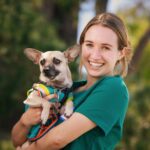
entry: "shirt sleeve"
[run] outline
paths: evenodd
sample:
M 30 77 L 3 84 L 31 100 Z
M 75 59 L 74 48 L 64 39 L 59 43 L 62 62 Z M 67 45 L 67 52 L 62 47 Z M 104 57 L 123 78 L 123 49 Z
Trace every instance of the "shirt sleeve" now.
M 121 116 L 125 116 L 128 104 L 128 93 L 125 85 L 119 80 L 119 81 L 113 78 L 111 79 L 106 80 L 103 82 L 98 84 L 88 97 L 85 100 L 75 111 L 76 112 L 78 112 L 84 115 L 92 121 L 99 127 L 101 128 L 104 133 L 104 135 L 107 135 L 112 128 L 119 119 Z

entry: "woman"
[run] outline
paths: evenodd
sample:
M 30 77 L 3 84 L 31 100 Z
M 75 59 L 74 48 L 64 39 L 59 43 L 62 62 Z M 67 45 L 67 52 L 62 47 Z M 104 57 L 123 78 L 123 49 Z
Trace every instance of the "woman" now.
M 85 81 L 75 82 L 73 86 L 74 91 L 74 101 L 75 109 L 73 115 L 66 121 L 60 124 L 56 127 L 51 130 L 43 137 L 36 142 L 32 143 L 28 150 L 56 150 L 60 149 L 69 150 L 104 150 L 102 149 L 110 150 L 114 149 L 116 144 L 118 143 L 122 136 L 123 124 L 128 105 L 128 91 L 122 77 L 126 76 L 129 62 L 131 58 L 131 52 L 130 45 L 128 41 L 128 37 L 126 29 L 121 19 L 115 15 L 110 13 L 104 13 L 93 18 L 87 25 L 83 31 L 80 38 L 81 52 L 81 60 L 80 67 L 85 66 L 87 73 L 87 80 Z M 26 136 L 31 126 L 39 122 L 40 120 L 40 109 L 34 109 L 32 108 L 23 114 L 21 118 L 18 122 L 14 127 L 12 131 L 12 139 L 15 146 L 21 145 L 26 140 Z

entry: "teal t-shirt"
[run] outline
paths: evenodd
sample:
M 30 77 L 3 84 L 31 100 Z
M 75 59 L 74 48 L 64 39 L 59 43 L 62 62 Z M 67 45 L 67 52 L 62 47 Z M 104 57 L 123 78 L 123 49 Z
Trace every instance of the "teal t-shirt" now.
M 120 140 L 122 136 L 123 124 L 128 105 L 128 101 L 129 97 L 127 88 L 123 80 L 120 76 L 107 76 L 109 77 L 104 77 L 98 81 L 91 87 L 88 90 L 80 92 L 74 93 L 74 103 L 75 109 L 74 111 L 82 114 L 88 118 L 96 124 L 97 126 L 93 129 L 87 132 L 66 146 L 63 150 L 112 150 L 116 147 L 115 146 Z M 77 87 L 81 86 L 87 82 L 82 81 L 81 82 L 77 82 L 72 86 Z

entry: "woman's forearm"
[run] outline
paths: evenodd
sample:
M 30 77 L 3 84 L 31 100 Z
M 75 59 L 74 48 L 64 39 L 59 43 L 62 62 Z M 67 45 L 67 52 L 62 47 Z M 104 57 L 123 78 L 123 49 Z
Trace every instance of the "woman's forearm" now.
M 29 131 L 30 127 L 26 126 L 22 123 L 21 118 L 14 126 L 12 130 L 11 136 L 13 144 L 15 147 L 22 145 L 27 139 L 27 135 Z
M 41 108 L 30 108 L 25 112 L 24 112 L 20 119 L 14 126 L 12 130 L 12 141 L 15 147 L 17 146 L 21 146 L 27 139 L 27 135 L 31 127 L 32 126 L 39 123 L 41 121 L 40 117 L 41 119 Z
M 57 126 L 53 128 L 45 135 L 40 139 L 35 142 L 34 142 L 25 150 L 59 150 L 63 148 L 68 144 L 83 134 L 92 129 L 96 127 L 96 124 L 94 123 L 85 116 L 79 113 L 74 113 L 70 118 Z

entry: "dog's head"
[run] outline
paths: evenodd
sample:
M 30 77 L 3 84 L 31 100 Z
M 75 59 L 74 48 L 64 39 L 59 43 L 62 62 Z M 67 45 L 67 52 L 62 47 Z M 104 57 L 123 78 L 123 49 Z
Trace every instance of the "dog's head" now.
M 68 66 L 68 62 L 74 61 L 75 58 L 79 55 L 80 51 L 80 46 L 78 45 L 74 45 L 74 46 L 68 49 L 64 52 L 58 51 L 52 51 L 42 52 L 38 50 L 31 48 L 26 48 L 24 51 L 26 56 L 36 64 L 39 64 L 40 70 L 40 81 L 44 82 L 46 85 L 50 85 L 59 88 L 68 88 L 72 86 L 72 79 L 70 70 Z

